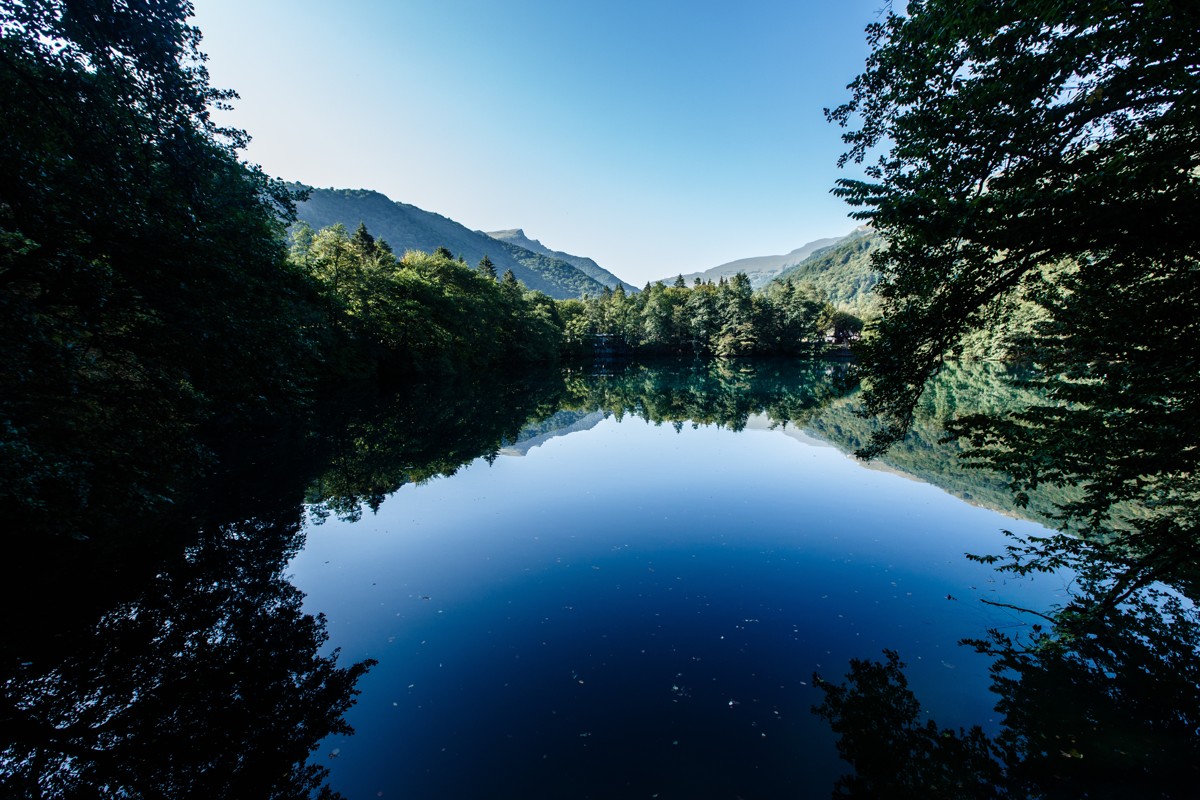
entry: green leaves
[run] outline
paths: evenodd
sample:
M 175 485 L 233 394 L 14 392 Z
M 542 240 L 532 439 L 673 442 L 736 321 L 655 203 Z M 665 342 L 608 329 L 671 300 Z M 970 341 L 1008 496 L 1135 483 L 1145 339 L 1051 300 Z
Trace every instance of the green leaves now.
M 866 179 L 840 181 L 836 189 L 890 244 L 872 258 L 881 275 L 882 315 L 861 351 L 867 413 L 881 417 L 882 429 L 859 454 L 877 456 L 906 434 L 917 405 L 946 358 L 966 349 L 1026 359 L 1031 370 L 1015 385 L 1039 393 L 1016 409 L 988 409 L 950 422 L 969 463 L 1004 472 L 1018 503 L 1032 502 L 1049 487 L 1062 490 L 1053 519 L 1067 534 L 1018 541 L 1002 556 L 974 557 L 1017 575 L 1065 570 L 1074 577 L 1070 603 L 1045 613 L 1025 609 L 1047 623 L 1022 640 L 998 631 L 975 647 L 998 658 L 992 670 L 1006 729 L 997 740 L 1005 764 L 1004 789 L 1014 796 L 1188 795 L 1194 786 L 1197 648 L 1195 608 L 1197 554 L 1200 364 L 1200 227 L 1200 5 L 1163 0 L 1132 3 L 1005 0 L 994 2 L 919 0 L 867 30 L 873 51 L 847 102 L 826 114 L 847 129 L 842 164 L 864 163 Z M 887 696 L 903 689 L 890 665 L 854 669 L 851 680 L 875 679 L 871 691 Z M 834 692 L 832 709 L 847 695 Z
M 568 319 L 566 349 L 577 356 L 590 356 L 594 336 L 615 337 L 625 349 L 647 353 L 684 353 L 725 357 L 812 354 L 823 350 L 826 327 L 833 312 L 829 304 L 819 301 L 811 288 L 788 281 L 777 281 L 755 294 L 746 275 L 740 273 L 727 281 L 722 279 L 719 284 L 700 282 L 690 288 L 678 281 L 671 287 L 657 281 L 631 297 L 622 288 L 580 301 L 559 301 L 559 308 Z
M 834 191 L 859 209 L 891 246 L 875 255 L 873 264 L 882 274 L 883 319 L 864 357 L 870 410 L 888 419 L 888 430 L 868 452 L 878 452 L 903 432 L 921 388 L 951 350 L 984 321 L 983 310 L 1032 286 L 1046 268 L 1066 261 L 1078 265 L 1078 283 L 1104 290 L 1154 286 L 1164 270 L 1185 280 L 1196 271 L 1197 234 L 1187 220 L 1200 211 L 1200 75 L 1194 67 L 1200 48 L 1200 10 L 1188 3 L 1048 3 L 1031 0 L 962 4 L 932 0 L 911 4 L 907 17 L 893 13 L 868 32 L 874 48 L 865 72 L 850 85 L 852 99 L 826 114 L 847 129 L 844 162 L 866 163 L 869 180 L 842 180 Z M 1140 303 L 1165 320 L 1178 295 L 1144 293 Z M 1074 315 L 1072 346 L 1085 346 L 1088 315 Z
M 291 263 L 311 275 L 320 287 L 329 325 L 340 334 L 342 343 L 332 355 L 331 371 L 347 376 L 415 372 L 453 372 L 514 362 L 550 362 L 557 358 L 564 326 L 551 299 L 537 292 L 529 292 L 509 273 L 498 283 L 493 269 L 468 267 L 443 248 L 433 254 L 411 251 L 398 260 L 385 240 L 374 238 L 362 223 L 352 237 L 340 223 L 315 233 L 306 225 L 298 225 L 292 233 Z
M 14 508 L 18 530 L 80 533 L 165 506 L 204 463 L 211 439 L 269 414 L 285 416 L 304 406 L 316 360 L 311 283 L 285 263 L 280 234 L 291 203 L 282 186 L 236 159 L 242 135 L 213 126 L 208 109 L 234 96 L 209 86 L 188 2 L 107 3 L 38 0 L 0 5 L 0 172 L 6 177 L 0 192 L 0 364 L 0 448 L 23 456 L 0 463 L 1 497 Z

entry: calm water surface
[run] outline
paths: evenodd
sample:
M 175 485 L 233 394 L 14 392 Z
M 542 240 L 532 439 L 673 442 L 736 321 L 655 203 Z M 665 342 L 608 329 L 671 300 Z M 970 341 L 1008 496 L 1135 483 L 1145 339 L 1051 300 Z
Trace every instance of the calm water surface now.
M 898 472 L 869 468 L 811 435 L 754 415 L 740 432 L 714 424 L 651 424 L 638 415 L 574 412 L 534 431 L 490 461 L 478 458 L 450 476 L 400 488 L 355 523 L 310 513 L 306 545 L 287 567 L 290 580 L 306 594 L 305 610 L 327 616 L 330 641 L 346 662 L 377 658 L 348 717 L 357 734 L 327 738 L 314 758 L 331 768 L 330 785 L 351 800 L 370 798 L 727 798 L 826 797 L 843 769 L 830 729 L 809 710 L 822 699 L 812 674 L 840 681 L 851 658 L 880 658 L 884 647 L 900 651 L 912 689 L 940 725 L 998 727 L 985 658 L 956 643 L 963 638 L 1025 624 L 1017 615 L 981 600 L 1045 609 L 1063 598 L 1064 578 L 1050 575 L 1014 580 L 964 558 L 964 553 L 998 553 L 1006 543 L 1001 530 L 1036 534 L 1042 527 L 973 505 Z

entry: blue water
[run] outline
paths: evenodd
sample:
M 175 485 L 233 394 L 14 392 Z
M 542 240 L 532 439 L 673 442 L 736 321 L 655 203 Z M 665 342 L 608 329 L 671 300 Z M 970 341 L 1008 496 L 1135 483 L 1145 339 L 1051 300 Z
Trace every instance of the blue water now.
M 998 727 L 984 659 L 957 641 L 1024 622 L 983 599 L 1044 609 L 1063 597 L 1063 577 L 1007 580 L 962 554 L 997 552 L 1005 545 L 1002 529 L 1036 534 L 1042 527 L 974 506 L 910 477 L 864 466 L 834 448 L 756 417 L 741 433 L 712 426 L 656 426 L 628 415 L 543 441 L 523 454 L 475 461 L 451 477 L 403 487 L 356 524 L 331 519 L 307 529 L 307 545 L 289 566 L 292 580 L 307 596 L 305 610 L 327 616 L 331 648 L 341 648 L 343 662 L 377 658 L 348 717 L 357 734 L 326 739 L 315 757 L 331 769 L 330 785 L 351 800 L 366 798 L 725 798 L 826 797 L 843 769 L 829 728 L 809 711 L 821 698 L 812 674 L 840 681 L 851 658 L 879 658 L 884 647 L 899 650 L 913 691 L 940 725 Z

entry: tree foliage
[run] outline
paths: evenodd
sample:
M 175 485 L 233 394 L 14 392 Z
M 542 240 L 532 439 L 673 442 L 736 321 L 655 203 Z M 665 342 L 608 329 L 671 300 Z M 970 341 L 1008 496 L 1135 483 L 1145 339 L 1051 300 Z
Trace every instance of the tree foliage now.
M 772 282 L 779 283 L 790 281 L 809 285 L 821 296 L 827 299 L 838 309 L 860 316 L 876 316 L 878 300 L 874 290 L 880 276 L 871 266 L 872 253 L 884 245 L 884 240 L 871 228 L 863 228 L 853 232 L 844 239 L 831 246 L 819 249 L 800 262 L 784 269 Z
M 511 363 L 547 362 L 557 359 L 563 327 L 553 301 L 541 293 L 528 291 L 509 272 L 497 283 L 486 260 L 473 270 L 442 248 L 432 254 L 411 250 L 398 259 L 386 242 L 371 235 L 362 223 L 352 236 L 339 224 L 315 232 L 302 222 L 292 230 L 291 264 L 312 278 L 323 301 L 327 325 L 339 336 L 339 348 L 329 354 L 329 367 L 336 375 L 353 376 L 440 372 L 446 373 Z
M 1015 575 L 1063 571 L 1074 578 L 1065 604 L 1044 610 L 1011 608 L 1035 620 L 1027 636 L 996 630 L 971 645 L 994 657 L 993 685 L 1005 723 L 990 746 L 1004 775 L 996 791 L 1012 797 L 1186 797 L 1194 794 L 1200 699 L 1196 693 L 1200 489 L 1194 477 L 1200 450 L 1200 375 L 1195 354 L 1200 344 L 1200 230 L 1191 222 L 1200 209 L 1200 6 L 1181 2 L 917 2 L 868 28 L 873 51 L 847 102 L 828 116 L 849 128 L 844 161 L 868 161 L 865 180 L 840 180 L 838 189 L 890 243 L 873 257 L 881 274 L 882 316 L 864 350 L 867 412 L 882 417 L 882 429 L 859 453 L 878 455 L 905 433 L 931 376 L 960 348 L 977 346 L 982 327 L 1003 329 L 992 341 L 1029 360 L 1019 388 L 1034 395 L 1017 408 L 981 410 L 948 423 L 970 463 L 1004 473 L 1019 504 L 1047 486 L 1064 491 L 1051 515 L 1064 533 L 1019 540 L 1003 554 L 972 557 Z M 890 680 L 868 686 L 876 701 L 885 703 L 901 689 L 889 667 L 853 668 L 851 685 L 884 671 Z M 910 742 L 847 726 L 844 731 L 884 747 L 904 770 Z M 825 717 L 838 726 L 848 721 L 845 687 L 831 694 Z M 874 769 L 865 779 L 895 779 Z
M 1150 325 L 1138 326 L 1138 336 L 1159 322 L 1181 339 L 1166 352 L 1146 352 L 1127 335 L 1137 368 L 1148 373 L 1197 344 L 1196 328 L 1177 318 L 1197 283 L 1197 230 L 1192 221 L 1200 207 L 1200 70 L 1200 9 L 1193 3 L 1158 0 L 1139 3 L 917 0 L 902 14 L 891 12 L 867 29 L 872 50 L 864 72 L 851 85 L 852 99 L 827 115 L 848 129 L 844 137 L 850 148 L 841 162 L 868 162 L 865 180 L 841 179 L 835 192 L 860 208 L 855 216 L 869 220 L 890 245 L 873 257 L 882 275 L 883 317 L 865 354 L 871 408 L 890 422 L 870 452 L 876 452 L 903 433 L 922 387 L 965 333 L 983 324 L 987 305 L 1031 289 L 1045 267 L 1068 262 L 1077 269 L 1077 282 L 1111 298 L 1131 290 Z M 1057 322 L 1075 335 L 1063 343 L 1087 361 L 1086 341 L 1101 318 L 1074 301 L 1078 314 L 1051 305 Z
M 788 281 L 774 283 L 755 293 L 746 275 L 741 273 L 728 280 L 722 279 L 717 283 L 698 281 L 691 288 L 679 281 L 668 287 L 661 281 L 649 284 L 640 292 L 628 295 L 621 286 L 595 297 L 558 302 L 564 323 L 565 351 L 579 355 L 590 354 L 596 336 L 603 336 L 626 351 L 647 354 L 689 354 L 724 357 L 812 354 L 821 352 L 834 309 L 805 284 Z
M 80 535 L 105 521 L 160 507 L 204 461 L 203 432 L 245 425 L 265 412 L 284 413 L 304 402 L 313 350 L 309 283 L 285 262 L 278 217 L 289 201 L 280 187 L 236 158 L 246 136 L 214 125 L 208 110 L 234 97 L 210 87 L 188 2 L 103 3 L 42 0 L 0 5 L 0 306 L 0 496 L 24 529 L 53 508 L 62 528 Z

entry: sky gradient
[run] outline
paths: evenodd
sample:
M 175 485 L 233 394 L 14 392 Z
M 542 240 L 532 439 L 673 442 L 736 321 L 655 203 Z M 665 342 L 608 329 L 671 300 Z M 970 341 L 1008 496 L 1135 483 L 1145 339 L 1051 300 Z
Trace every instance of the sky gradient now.
M 254 137 L 245 157 L 275 176 L 320 187 L 369 188 L 483 231 L 519 227 L 551 248 L 589 257 L 634 285 L 740 258 L 788 252 L 816 238 L 847 233 L 855 226 L 844 203 L 828 194 L 836 178 L 856 173 L 835 168 L 843 148 L 837 127 L 824 121 L 823 109 L 841 103 L 868 53 L 863 28 L 878 17 L 884 0 L 760 2 L 517 2 L 344 0 L 336 4 L 306 0 L 197 0 L 196 16 L 214 85 L 237 90 L 242 97 L 220 121 L 245 129 Z

